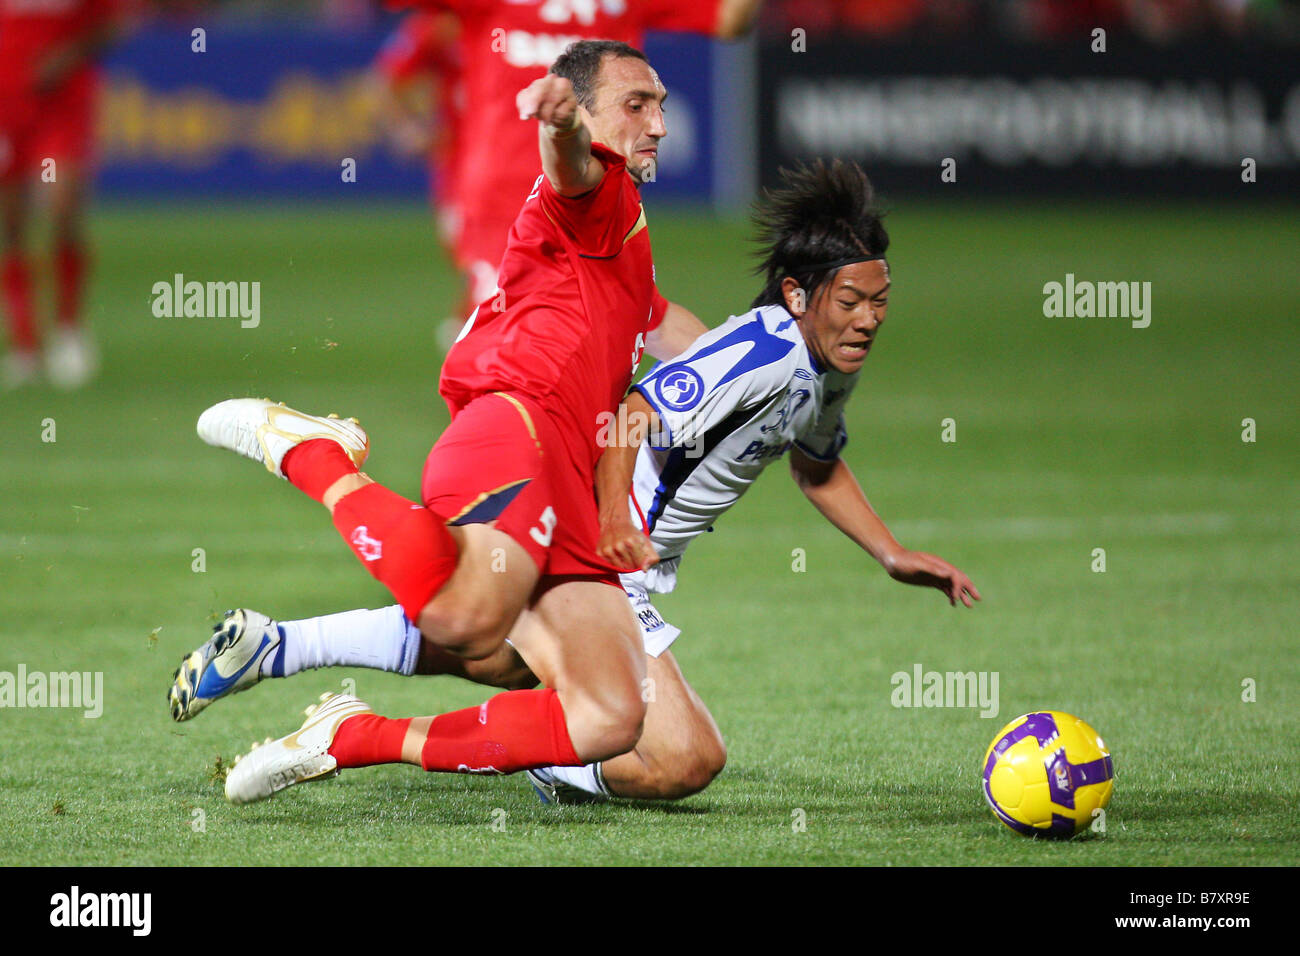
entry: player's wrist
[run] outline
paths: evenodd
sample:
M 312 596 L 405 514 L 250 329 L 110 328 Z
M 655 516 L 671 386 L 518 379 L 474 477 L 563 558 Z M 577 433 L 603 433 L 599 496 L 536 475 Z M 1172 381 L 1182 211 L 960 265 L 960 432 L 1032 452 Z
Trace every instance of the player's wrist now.
M 580 113 L 576 108 L 567 123 L 562 124 L 546 123 L 543 128 L 547 135 L 553 139 L 567 139 L 577 134 L 583 125 Z

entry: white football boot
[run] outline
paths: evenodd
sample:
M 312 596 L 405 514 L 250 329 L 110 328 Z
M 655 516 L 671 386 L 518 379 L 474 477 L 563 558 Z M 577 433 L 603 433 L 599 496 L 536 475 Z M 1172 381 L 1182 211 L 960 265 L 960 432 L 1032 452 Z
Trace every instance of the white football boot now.
M 373 712 L 369 706 L 353 696 L 322 694 L 320 703 L 306 709 L 307 719 L 296 732 L 273 741 L 269 738 L 261 745 L 255 744 L 249 753 L 237 758 L 226 779 L 225 794 L 231 803 L 242 804 L 269 798 L 275 793 L 297 783 L 320 780 L 338 775 L 337 762 L 328 749 L 340 724 L 350 717 Z
M 279 647 L 281 636 L 277 622 L 255 611 L 240 609 L 227 612 L 222 621 L 213 627 L 214 636 L 202 646 L 185 658 L 174 674 L 174 682 L 167 695 L 173 719 L 181 722 L 193 717 L 217 699 L 246 689 L 261 680 L 261 665 L 265 658 Z
M 323 417 L 306 414 L 267 399 L 246 398 L 223 401 L 205 410 L 198 419 L 197 432 L 207 444 L 228 449 L 263 464 L 271 473 L 284 478 L 281 467 L 285 454 L 300 443 L 315 439 L 332 439 L 340 445 L 359 469 L 369 455 L 368 435 L 355 419 L 340 419 L 335 414 Z
M 56 330 L 46 352 L 46 369 L 49 380 L 57 389 L 75 389 L 87 384 L 97 373 L 99 365 L 98 351 L 89 335 L 80 328 L 61 327 Z

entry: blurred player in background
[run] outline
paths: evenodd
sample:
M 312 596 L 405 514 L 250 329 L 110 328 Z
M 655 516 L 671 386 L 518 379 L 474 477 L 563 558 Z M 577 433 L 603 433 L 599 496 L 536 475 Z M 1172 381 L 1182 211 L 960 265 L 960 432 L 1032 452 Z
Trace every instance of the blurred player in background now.
M 100 74 L 97 61 L 116 34 L 124 0 L 0 0 L 0 217 L 3 221 L 3 247 L 0 251 L 0 283 L 9 339 L 3 370 L 5 386 L 14 387 L 38 380 L 41 372 L 41 337 L 36 315 L 35 270 L 26 249 L 36 188 L 49 203 L 53 220 L 51 257 L 56 322 L 51 340 L 44 353 L 45 370 L 54 385 L 67 388 L 83 385 L 96 371 L 97 355 L 80 322 L 88 264 L 84 220 L 92 172 Z
M 456 57 L 445 60 L 459 65 L 464 102 L 475 104 L 472 118 L 456 125 L 455 140 L 442 171 L 451 183 L 453 261 L 465 280 L 465 308 L 439 332 L 448 347 L 470 309 L 496 294 L 498 269 L 510 229 L 536 177 L 537 144 L 513 110 L 513 93 L 542 76 L 569 44 L 580 39 L 613 39 L 641 49 L 646 30 L 697 33 L 722 39 L 738 39 L 752 27 L 762 0 L 412 0 L 394 5 L 420 6 L 423 17 L 437 10 L 452 13 L 459 22 Z M 439 84 L 445 89 L 456 86 L 457 78 L 443 75 Z M 423 27 L 412 27 L 412 36 L 423 34 Z M 431 65 L 444 60 L 437 55 L 426 61 Z
M 431 204 L 438 227 L 438 236 L 450 258 L 455 259 L 459 222 L 456 151 L 463 138 L 460 124 L 463 100 L 459 43 L 460 23 L 454 14 L 446 11 L 421 11 L 408 15 L 384 44 L 374 64 L 382 115 L 393 150 L 402 157 L 425 160 L 428 168 Z M 456 331 L 476 303 L 460 304 L 454 316 Z

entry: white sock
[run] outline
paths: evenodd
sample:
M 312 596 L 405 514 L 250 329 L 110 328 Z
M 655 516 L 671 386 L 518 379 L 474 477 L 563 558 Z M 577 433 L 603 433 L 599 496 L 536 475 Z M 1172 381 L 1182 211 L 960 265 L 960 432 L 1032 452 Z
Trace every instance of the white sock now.
M 554 766 L 545 768 L 544 772 L 557 781 L 571 785 L 587 792 L 608 797 L 612 795 L 605 783 L 600 768 L 600 762 L 578 767 L 564 766 Z
M 282 634 L 281 647 L 263 660 L 261 667 L 262 676 L 287 676 L 304 670 L 332 666 L 358 666 L 409 675 L 414 673 L 420 649 L 421 637 L 419 630 L 407 620 L 399 605 L 374 610 L 360 609 L 296 621 L 278 622 Z

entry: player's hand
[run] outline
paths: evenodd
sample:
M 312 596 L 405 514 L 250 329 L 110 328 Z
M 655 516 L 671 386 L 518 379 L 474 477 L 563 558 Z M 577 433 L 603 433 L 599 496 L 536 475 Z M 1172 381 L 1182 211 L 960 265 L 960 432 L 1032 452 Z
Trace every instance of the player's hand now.
M 536 80 L 517 94 L 517 105 L 521 120 L 535 119 L 553 128 L 566 131 L 575 129 L 581 120 L 578 110 L 578 103 L 570 81 L 566 78 L 549 74 Z
M 891 577 L 898 581 L 914 585 L 933 587 L 943 592 L 954 607 L 959 600 L 967 607 L 973 607 L 972 600 L 981 600 L 981 595 L 967 575 L 946 561 L 934 555 L 923 552 L 904 550 L 886 561 L 886 568 Z
M 645 570 L 660 561 L 649 539 L 640 528 L 631 523 L 630 519 L 602 521 L 597 551 L 598 556 L 619 568 Z

